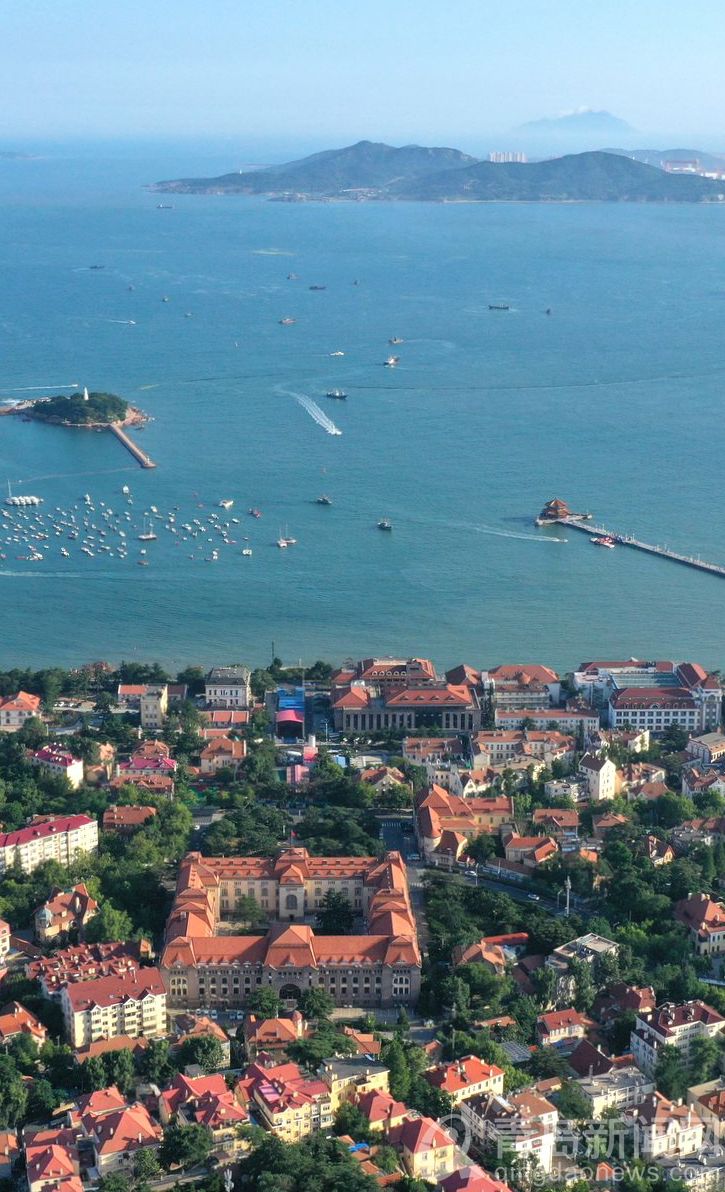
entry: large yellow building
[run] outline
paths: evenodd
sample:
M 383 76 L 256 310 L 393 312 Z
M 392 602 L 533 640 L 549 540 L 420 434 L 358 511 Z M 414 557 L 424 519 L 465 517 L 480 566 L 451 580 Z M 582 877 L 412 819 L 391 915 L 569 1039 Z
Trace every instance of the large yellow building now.
M 297 999 L 306 988 L 324 988 L 338 1005 L 386 1006 L 416 1003 L 419 991 L 421 963 L 415 920 L 410 902 L 405 865 L 399 853 L 390 852 L 381 860 L 371 857 L 311 857 L 304 848 L 288 848 L 275 857 L 206 858 L 193 852 L 182 862 L 174 904 L 167 923 L 166 941 L 160 965 L 171 1006 L 241 1007 L 260 986 L 271 986 L 287 1000 Z M 365 934 L 336 936 L 315 935 L 310 924 L 329 890 L 344 895 L 365 926 Z M 224 919 L 233 918 L 237 904 L 251 896 L 275 923 L 265 936 L 217 934 Z

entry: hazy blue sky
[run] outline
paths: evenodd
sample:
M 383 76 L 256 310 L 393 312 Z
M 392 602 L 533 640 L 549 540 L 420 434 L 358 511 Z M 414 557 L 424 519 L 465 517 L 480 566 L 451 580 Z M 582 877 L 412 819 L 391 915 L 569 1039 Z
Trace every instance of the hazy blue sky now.
M 725 6 L 717 0 L 567 0 L 67 0 L 0 0 L 0 144 L 23 137 L 188 134 L 232 135 L 241 141 L 295 139 L 327 145 L 361 137 L 455 143 L 472 148 L 526 120 L 586 106 L 609 109 L 643 131 L 725 144 L 720 134 Z

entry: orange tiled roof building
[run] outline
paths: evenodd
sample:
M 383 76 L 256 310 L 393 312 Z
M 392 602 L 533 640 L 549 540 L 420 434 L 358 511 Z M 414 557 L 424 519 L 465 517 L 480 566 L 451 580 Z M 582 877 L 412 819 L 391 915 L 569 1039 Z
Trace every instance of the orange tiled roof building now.
M 206 857 L 191 852 L 181 864 L 175 900 L 167 922 L 165 943 L 160 966 L 171 1007 L 241 1007 L 259 987 L 272 987 L 285 999 L 296 1000 L 306 988 L 324 988 L 337 1003 L 377 1007 L 416 1003 L 420 986 L 421 959 L 403 859 L 392 851 L 379 860 L 373 857 L 313 857 L 302 847 L 284 849 L 276 858 L 250 857 Z M 344 895 L 367 929 L 364 934 L 337 936 L 316 935 L 309 923 L 330 889 Z M 275 923 L 264 936 L 217 935 L 222 920 L 233 916 L 237 899 L 252 896 Z

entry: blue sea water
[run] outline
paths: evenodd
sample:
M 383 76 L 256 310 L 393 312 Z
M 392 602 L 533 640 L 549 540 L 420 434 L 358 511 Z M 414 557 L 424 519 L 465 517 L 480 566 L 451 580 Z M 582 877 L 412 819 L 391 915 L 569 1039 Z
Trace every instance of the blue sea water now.
M 589 656 L 691 656 L 715 667 L 725 662 L 724 581 L 625 549 L 593 550 L 584 534 L 535 530 L 532 520 L 546 499 L 558 495 L 616 529 L 725 563 L 722 508 L 725 287 L 725 208 L 692 206 L 550 205 L 282 204 L 250 199 L 180 196 L 164 211 L 142 185 L 159 177 L 222 172 L 231 160 L 178 147 L 52 148 L 33 160 L 0 161 L 0 401 L 73 383 L 120 393 L 153 417 L 137 437 L 159 466 L 144 472 L 111 436 L 0 419 L 0 477 L 44 498 L 44 511 L 92 497 L 121 507 L 120 486 L 131 486 L 135 509 L 180 507 L 181 520 L 214 510 L 220 498 L 234 499 L 237 544 L 207 563 L 161 530 L 144 569 L 129 559 L 59 555 L 61 540 L 52 540 L 42 563 L 27 564 L 10 553 L 0 564 L 0 665 L 71 664 L 94 658 L 156 658 L 172 667 L 233 659 L 263 662 L 273 649 L 288 661 L 394 652 L 427 654 L 442 664 L 539 660 L 564 669 Z M 292 395 L 312 396 L 344 433 L 328 436 Z M 285 526 L 298 544 L 283 552 L 272 545 Z M 348 391 L 345 403 L 324 398 L 332 386 Z M 382 515 L 395 523 L 392 535 L 375 529 Z M 381 364 L 392 350 L 402 358 L 396 370 Z M 489 312 L 489 302 L 510 303 L 510 312 Z M 248 505 L 264 511 L 258 522 L 245 516 Z M 314 504 L 319 493 L 330 494 L 330 509 Z M 254 557 L 240 556 L 246 534 Z

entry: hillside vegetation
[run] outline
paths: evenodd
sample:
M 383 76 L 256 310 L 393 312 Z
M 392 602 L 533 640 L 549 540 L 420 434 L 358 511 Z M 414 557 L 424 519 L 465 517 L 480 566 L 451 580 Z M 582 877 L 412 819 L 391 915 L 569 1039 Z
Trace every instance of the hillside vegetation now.
M 124 420 L 128 411 L 128 403 L 117 395 L 101 392 L 90 392 L 86 400 L 83 394 L 76 393 L 70 396 L 58 396 L 37 402 L 27 412 L 28 416 L 43 422 L 65 423 L 73 425 L 107 424 Z
M 163 193 L 259 195 L 275 198 L 345 199 L 364 198 L 430 201 L 672 201 L 691 202 L 719 199 L 723 184 L 694 175 L 677 175 L 612 152 L 585 152 L 531 163 L 495 163 L 478 160 L 455 149 L 414 146 L 396 147 L 364 141 L 351 146 L 323 152 L 278 166 L 208 178 L 189 178 L 158 182 L 150 189 Z

